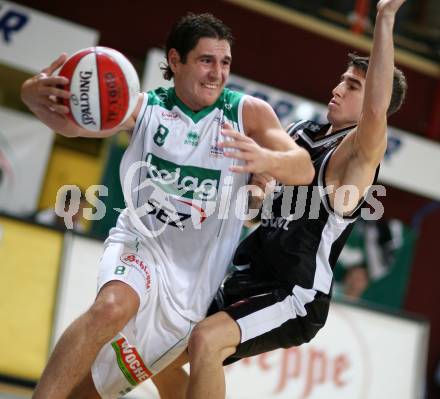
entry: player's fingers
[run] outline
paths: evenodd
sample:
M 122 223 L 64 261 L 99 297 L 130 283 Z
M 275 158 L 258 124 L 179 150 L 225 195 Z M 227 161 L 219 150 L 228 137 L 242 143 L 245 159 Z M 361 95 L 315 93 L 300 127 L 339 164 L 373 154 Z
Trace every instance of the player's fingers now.
M 232 124 L 228 123 L 230 122 L 224 121 L 223 126 L 222 124 L 222 129 L 233 130 L 233 128 Z
M 269 187 L 274 185 L 275 183 L 275 179 L 271 176 L 267 174 L 263 175 L 265 176 L 260 175 L 261 183 L 265 187 Z
M 269 174 L 267 173 L 261 173 L 259 174 L 258 175 L 258 176 L 267 181 L 270 181 L 275 179 Z
M 61 103 L 60 102 L 58 98 L 54 96 L 49 96 L 50 101 L 53 103 L 52 108 L 55 104 L 55 108 L 56 112 L 63 114 L 65 114 L 69 113 L 69 107 Z
M 224 148 L 229 148 L 243 150 L 243 151 L 249 149 L 247 143 L 242 142 L 234 140 L 230 141 L 227 141 L 219 142 L 218 145 L 220 148 L 226 149 Z
M 268 182 L 267 180 L 263 178 L 260 174 L 254 174 L 251 180 L 252 183 L 255 184 L 259 185 L 260 187 L 264 187 Z
M 252 159 L 252 155 L 248 153 L 240 151 L 236 151 L 232 152 L 224 152 L 224 156 L 230 158 L 236 159 L 239 160 L 244 160 L 248 161 Z
M 65 90 L 59 89 L 55 87 L 47 86 L 45 86 L 40 90 L 41 94 L 49 96 L 54 96 L 58 98 L 68 99 L 71 97 L 71 93 Z
M 49 116 L 51 119 L 51 120 L 57 123 L 61 123 L 61 122 L 66 120 L 66 118 L 65 114 L 63 114 L 56 112 L 48 106 L 40 105 L 38 108 L 39 113 L 42 114 L 46 114 L 48 118 Z
M 234 130 L 228 129 L 222 129 L 222 133 L 223 135 L 238 141 L 247 141 L 251 140 L 251 139 L 244 135 Z
M 262 179 L 257 177 L 258 178 L 252 178 L 251 180 L 251 184 L 257 185 L 261 190 L 266 191 L 266 190 L 270 191 L 271 189 L 271 181 L 267 181 L 266 179 Z M 253 176 L 258 176 L 258 174 L 257 174 Z
M 43 69 L 42 70 L 41 72 L 46 74 L 50 76 L 60 67 L 63 65 L 67 58 L 67 54 L 66 53 L 62 53 L 59 57 L 52 62 L 49 66 Z
M 44 78 L 44 85 L 49 86 L 64 86 L 68 84 L 70 80 L 63 76 L 47 76 L 45 77 Z
M 48 97 L 47 99 L 41 100 L 42 105 L 53 112 L 54 112 L 63 116 L 69 112 L 69 111 L 68 107 L 58 103 L 57 101 L 52 99 Z
M 69 108 L 61 104 L 55 103 L 53 103 L 51 107 L 50 107 L 52 111 L 57 112 L 55 113 L 60 114 L 64 115 L 69 113 Z
M 231 172 L 238 173 L 250 173 L 252 172 L 252 168 L 247 165 L 232 165 L 234 166 L 230 166 L 229 169 Z

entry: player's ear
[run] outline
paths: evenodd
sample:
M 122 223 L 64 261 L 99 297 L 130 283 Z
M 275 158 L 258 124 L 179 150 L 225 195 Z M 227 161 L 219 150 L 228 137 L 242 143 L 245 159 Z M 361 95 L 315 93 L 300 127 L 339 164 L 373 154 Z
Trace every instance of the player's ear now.
M 180 64 L 181 61 L 180 56 L 176 49 L 172 48 L 171 48 L 168 53 L 168 63 L 173 73 L 175 74 L 179 64 Z

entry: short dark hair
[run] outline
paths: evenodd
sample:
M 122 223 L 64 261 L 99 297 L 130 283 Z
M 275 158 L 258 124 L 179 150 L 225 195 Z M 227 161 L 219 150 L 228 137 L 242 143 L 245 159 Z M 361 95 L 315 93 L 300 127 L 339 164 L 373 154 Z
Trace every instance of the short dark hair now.
M 189 52 L 196 47 L 200 38 L 215 38 L 221 40 L 227 40 L 232 47 L 233 41 L 232 30 L 220 20 L 209 13 L 198 14 L 188 13 L 186 15 L 178 19 L 173 26 L 167 37 L 165 50 L 166 52 L 167 64 L 161 67 L 164 79 L 171 80 L 174 75 L 168 63 L 168 54 L 170 49 L 174 48 L 179 53 L 182 63 L 185 63 Z
M 388 106 L 387 114 L 388 116 L 394 113 L 399 110 L 403 103 L 406 95 L 407 89 L 407 84 L 405 76 L 402 71 L 395 67 L 394 67 L 392 95 L 389 107 Z M 349 53 L 348 56 L 349 60 L 348 65 L 361 70 L 366 74 L 368 69 L 369 61 L 369 57 L 361 57 L 354 53 Z

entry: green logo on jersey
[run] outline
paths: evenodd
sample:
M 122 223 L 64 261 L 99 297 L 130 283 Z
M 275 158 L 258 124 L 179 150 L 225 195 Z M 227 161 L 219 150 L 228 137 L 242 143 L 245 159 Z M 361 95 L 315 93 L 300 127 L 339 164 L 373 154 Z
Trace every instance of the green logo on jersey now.
M 156 156 L 148 152 L 146 159 L 148 170 L 147 178 L 149 178 L 164 191 L 170 194 L 190 199 L 205 200 L 215 200 L 217 196 L 221 174 L 220 170 L 209 169 L 195 166 L 179 165 Z
M 191 131 L 187 133 L 187 136 L 184 142 L 184 144 L 192 145 L 192 146 L 196 147 L 199 143 L 199 137 L 200 137 L 198 133 L 194 131 Z

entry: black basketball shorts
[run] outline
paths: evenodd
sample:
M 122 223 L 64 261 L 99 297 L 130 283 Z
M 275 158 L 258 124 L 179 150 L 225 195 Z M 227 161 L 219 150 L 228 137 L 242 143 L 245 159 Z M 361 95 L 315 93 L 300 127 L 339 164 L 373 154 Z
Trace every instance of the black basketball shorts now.
M 297 286 L 289 289 L 274 281 L 257 280 L 244 273 L 235 273 L 225 281 L 224 285 L 217 295 L 207 314 L 212 314 L 218 311 L 225 311 L 237 322 L 241 331 L 241 340 L 236 352 L 225 360 L 224 364 L 230 364 L 243 358 L 253 356 L 280 348 L 287 348 L 309 342 L 325 324 L 329 310 L 330 296 L 317 291 L 303 289 Z M 301 292 L 306 290 L 306 295 Z

